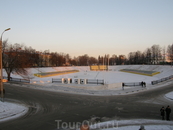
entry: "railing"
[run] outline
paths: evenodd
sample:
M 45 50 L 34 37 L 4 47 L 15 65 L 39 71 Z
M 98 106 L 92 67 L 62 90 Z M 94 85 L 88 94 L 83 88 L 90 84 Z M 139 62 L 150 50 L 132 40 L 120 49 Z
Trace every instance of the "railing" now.
M 124 83 L 124 87 L 127 86 L 142 86 L 142 83 L 140 82 L 132 82 L 130 83 Z
M 79 82 L 79 84 L 103 84 L 104 86 L 104 80 L 96 79 L 84 79 L 86 80 L 82 79 L 78 79 L 80 80 L 76 82 L 74 79 L 74 82 L 77 83 Z M 72 83 L 72 79 L 71 78 L 69 82 L 65 81 L 63 82 L 63 80 L 62 79 L 58 79 L 52 78 L 52 83 L 67 83 Z M 66 78 L 66 80 L 67 80 L 67 79 Z M 86 82 L 85 83 L 85 81 L 86 81 Z
M 52 83 L 62 83 L 62 79 L 56 79 L 52 78 Z
M 87 84 L 103 84 L 104 86 L 104 80 L 94 79 L 88 79 L 87 82 Z
M 19 82 L 30 83 L 30 80 L 26 79 L 13 78 L 9 81 Z
M 30 80 L 29 79 L 25 79 L 15 78 L 10 77 L 10 81 L 17 82 L 30 83 Z M 7 77 L 3 77 L 5 79 L 9 79 Z
M 173 75 L 169 76 L 158 80 L 151 81 L 151 84 L 154 85 L 168 80 L 172 78 L 173 78 Z
M 131 86 L 129 87 L 133 86 L 137 86 L 146 87 L 146 83 L 142 81 L 143 82 L 136 82 L 126 83 L 122 83 L 122 90 L 124 90 L 124 88 L 128 86 L 128 87 Z

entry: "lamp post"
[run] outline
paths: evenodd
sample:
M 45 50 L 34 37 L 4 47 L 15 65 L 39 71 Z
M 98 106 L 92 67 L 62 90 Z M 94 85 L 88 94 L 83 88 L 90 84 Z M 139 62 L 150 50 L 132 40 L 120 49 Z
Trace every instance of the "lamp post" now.
M 3 90 L 4 90 L 3 87 L 3 72 L 2 59 L 2 37 L 4 32 L 10 30 L 10 28 L 8 28 L 4 30 L 1 35 L 0 42 L 0 72 L 1 70 L 0 75 L 0 85 L 1 95 L 2 101 L 3 103 L 3 98 L 4 97 L 3 93 L 4 95 Z

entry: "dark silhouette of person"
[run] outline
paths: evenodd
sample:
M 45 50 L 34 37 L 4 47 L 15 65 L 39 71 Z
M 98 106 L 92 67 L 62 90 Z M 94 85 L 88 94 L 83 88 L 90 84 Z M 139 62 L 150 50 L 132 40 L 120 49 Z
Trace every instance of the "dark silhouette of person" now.
M 164 120 L 165 115 L 165 111 L 164 106 L 160 109 L 160 113 L 162 117 L 162 120 Z
M 122 88 L 124 91 L 124 88 L 125 84 L 123 82 L 122 84 Z
M 169 105 L 168 105 L 165 111 L 166 111 L 166 120 L 170 121 L 170 117 L 171 109 Z
M 145 85 L 143 81 L 141 83 L 142 88 L 143 86 L 144 88 L 144 84 Z
M 144 87 L 146 87 L 146 82 L 143 82 Z

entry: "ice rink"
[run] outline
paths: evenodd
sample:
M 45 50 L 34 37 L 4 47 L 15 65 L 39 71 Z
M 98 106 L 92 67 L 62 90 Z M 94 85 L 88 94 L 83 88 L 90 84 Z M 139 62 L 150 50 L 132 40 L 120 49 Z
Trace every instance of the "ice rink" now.
M 145 65 L 124 65 L 120 66 L 110 66 L 108 70 L 109 71 L 90 71 L 89 67 L 66 67 L 44 68 L 32 68 L 28 69 L 28 71 L 29 75 L 27 76 L 22 75 L 18 75 L 14 73 L 10 76 L 13 78 L 19 78 L 30 79 L 31 84 L 27 86 L 33 86 L 30 88 L 42 89 L 52 91 L 58 91 L 76 93 L 84 94 L 109 95 L 113 95 L 112 92 L 116 95 L 117 94 L 129 94 L 135 91 L 140 92 L 139 90 L 147 91 L 147 89 L 152 89 L 156 89 L 157 87 L 161 87 L 167 84 L 172 83 L 172 81 L 159 84 L 155 85 L 151 85 L 151 81 L 160 79 L 169 76 L 173 74 L 173 68 L 172 66 L 150 65 L 151 66 Z M 150 122 L 150 124 L 154 124 L 159 121 L 157 120 L 151 120 L 138 119 L 134 120 L 123 120 L 119 121 L 113 120 L 115 121 L 104 122 L 100 124 L 98 124 L 108 130 L 116 129 L 121 130 L 126 130 L 126 129 L 130 130 L 139 129 L 140 124 Z M 20 106 L 15 104 L 6 102 L 4 103 L 0 102 L 1 107 L 0 108 L 0 121 L 4 121 L 10 119 L 16 118 L 22 115 L 26 112 L 27 112 L 27 107 L 24 106 Z M 140 86 L 132 87 L 128 87 L 124 89 L 123 91 L 121 86 L 119 87 L 109 89 L 105 88 L 105 90 L 103 89 L 96 89 L 100 87 L 98 86 L 103 86 L 125 82 L 140 82 L 142 81 L 146 82 L 148 88 L 143 90 L 144 89 Z M 48 72 L 60 71 L 64 71 L 66 70 L 78 70 L 80 71 L 76 73 L 66 74 L 56 76 L 41 78 L 34 76 L 35 73 Z M 132 69 L 150 71 L 156 71 L 161 73 L 153 76 L 148 76 L 142 75 L 123 72 L 118 71 L 121 69 Z M 81 84 L 76 84 L 74 83 L 74 79 L 103 79 L 105 83 L 105 85 Z M 171 125 L 172 121 L 171 122 L 167 122 L 167 124 L 158 126 L 159 125 L 146 125 L 145 128 L 147 130 L 172 130 L 173 126 Z M 69 84 L 57 83 L 52 83 L 52 78 L 71 78 L 73 82 Z M 118 127 L 114 125 L 114 128 L 111 128 L 107 129 L 105 125 L 110 124 L 113 122 L 118 122 L 122 125 L 126 125 L 136 122 L 136 126 L 130 125 L 131 126 Z M 164 96 L 169 100 L 173 100 L 173 92 L 169 92 Z M 93 87 L 97 88 L 95 89 L 87 89 Z M 164 121 L 160 121 L 161 124 Z M 15 115 L 15 118 L 14 116 L 10 115 Z M 95 126 L 91 126 L 89 127 L 93 127 Z M 5 76 L 5 71 L 4 74 Z

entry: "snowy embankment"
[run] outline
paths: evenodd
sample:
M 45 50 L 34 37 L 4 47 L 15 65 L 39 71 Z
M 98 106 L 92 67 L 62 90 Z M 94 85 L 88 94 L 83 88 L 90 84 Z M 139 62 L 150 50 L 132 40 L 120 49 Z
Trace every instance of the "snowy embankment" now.
M 151 80 L 155 80 L 169 76 L 173 74 L 173 67 L 169 66 L 150 66 L 144 65 L 130 66 L 123 65 L 125 66 L 111 66 L 109 67 L 109 71 L 91 71 L 90 72 L 89 67 L 65 67 L 45 68 L 34 68 L 28 69 L 29 75 L 27 76 L 12 74 L 11 77 L 18 78 L 26 78 L 31 79 L 33 85 L 34 84 L 40 84 L 43 88 L 51 85 L 52 78 L 78 78 L 83 79 L 81 78 L 90 79 L 104 79 L 106 84 L 109 84 L 121 82 L 139 82 L 143 81 L 147 83 L 147 89 L 151 89 Z M 19 117 L 27 112 L 28 108 L 22 105 L 6 102 L 0 102 L 0 121 L 3 121 Z M 112 121 L 115 122 L 119 122 L 119 123 L 118 129 L 115 125 L 114 129 L 123 130 L 127 130 L 125 129 L 132 130 L 138 129 L 140 128 L 140 124 L 147 124 L 147 121 L 150 121 L 150 124 L 158 124 L 159 121 L 155 120 L 147 120 L 139 119 L 137 120 L 131 120 L 125 121 L 127 120 L 117 121 Z M 35 73 L 44 72 L 62 71 L 67 70 L 73 70 L 76 69 L 80 71 L 81 72 L 71 74 L 54 76 L 52 77 L 41 78 L 37 77 L 34 76 Z M 121 69 L 128 69 L 126 68 L 130 69 L 149 70 L 154 71 L 158 71 L 161 73 L 159 74 L 151 77 L 149 76 L 139 75 L 120 72 L 118 71 Z M 172 122 L 166 122 L 167 121 L 160 123 L 160 124 L 164 123 L 166 125 L 146 125 L 145 128 L 147 130 L 171 130 L 173 129 Z M 164 96 L 170 100 L 173 100 L 173 92 L 168 93 Z M 102 125 L 104 129 L 109 129 L 105 126 L 104 122 L 99 125 Z M 100 95 L 105 95 L 104 91 L 101 91 Z M 122 125 L 128 125 L 130 126 L 120 127 Z M 119 91 L 118 89 L 116 90 L 119 95 Z M 157 89 L 157 85 L 153 87 Z M 53 91 L 56 89 L 52 87 Z M 109 128 L 110 130 L 113 129 L 113 128 Z M 5 71 L 4 74 L 5 76 Z M 110 123 L 112 122 L 107 122 Z
M 83 90 L 98 90 L 100 91 L 95 94 L 99 95 L 103 94 L 104 95 L 114 95 L 118 93 L 112 92 L 107 93 L 109 94 L 103 93 L 105 94 L 99 92 L 106 89 L 109 90 L 121 90 L 122 88 L 122 82 L 128 83 L 131 82 L 142 82 L 140 81 L 146 82 L 147 88 L 150 88 L 147 86 L 152 86 L 150 82 L 156 80 L 170 76 L 173 72 L 173 67 L 169 66 L 153 65 L 123 65 L 119 66 L 110 66 L 108 67 L 108 71 L 90 71 L 90 67 L 88 66 L 82 66 L 62 67 L 57 67 L 37 68 L 32 68 L 28 69 L 28 75 L 26 76 L 22 75 L 12 74 L 11 77 L 21 78 L 30 79 L 30 83 L 33 85 L 37 85 L 38 86 L 34 88 L 41 89 L 43 89 L 52 91 L 69 92 L 74 93 L 78 92 L 82 93 Z M 49 72 L 62 71 L 66 71 L 68 70 L 79 70 L 79 72 L 70 74 L 66 74 L 49 77 L 46 77 L 42 78 L 34 76 L 34 74 L 38 73 Z M 133 69 L 140 70 L 157 71 L 161 73 L 153 76 L 150 76 L 140 75 L 122 72 L 118 71 L 121 69 Z M 104 80 L 105 85 L 89 84 L 81 84 L 79 85 L 75 83 L 75 79 L 97 79 Z M 72 79 L 72 83 L 70 84 L 52 83 L 52 78 L 57 79 L 68 78 Z M 94 93 L 92 92 L 89 92 L 86 94 L 90 93 Z M 126 89 L 128 89 L 127 86 Z M 121 94 L 123 93 L 122 91 Z
M 168 99 L 173 100 L 173 92 L 168 92 L 170 93 L 165 94 L 165 97 Z
M 104 122 L 99 123 L 90 125 L 90 128 L 93 129 L 111 130 L 139 130 L 139 129 L 142 125 L 145 129 L 146 130 L 173 130 L 172 122 L 168 121 L 157 120 L 145 119 L 134 119 L 130 120 L 116 120 Z M 150 124 L 149 126 L 146 124 Z M 152 124 L 154 124 L 156 125 L 151 125 Z M 160 124 L 165 124 L 163 125 Z
M 151 81 L 156 80 L 167 77 L 173 74 L 173 68 L 172 66 L 154 65 L 123 65 L 119 66 L 109 66 L 108 69 L 109 67 L 108 71 L 90 71 L 90 67 L 89 66 L 85 66 L 63 67 L 57 67 L 37 68 L 32 68 L 28 69 L 28 74 L 27 76 L 23 75 L 12 74 L 11 77 L 21 78 L 30 79 L 31 81 L 31 83 L 40 84 L 47 84 L 51 83 L 53 77 L 54 78 L 66 78 L 79 79 L 77 78 L 84 79 L 104 79 L 105 81 L 105 83 L 110 84 L 124 82 L 139 82 L 144 81 L 148 84 L 151 84 Z M 78 73 L 59 75 L 50 77 L 40 78 L 33 75 L 37 73 L 49 72 L 62 71 L 66 71 L 69 70 L 79 70 L 79 72 Z M 158 74 L 154 76 L 147 76 L 141 75 L 131 74 L 118 71 L 121 69 L 134 69 L 139 70 L 156 71 L 161 73 L 159 74 Z M 6 74 L 7 73 L 3 72 L 4 76 L 6 76 Z
M 25 106 L 21 104 L 8 102 L 4 101 L 6 102 L 1 102 L 0 100 L 0 122 L 1 122 L 17 118 L 26 114 L 28 110 L 29 109 Z

